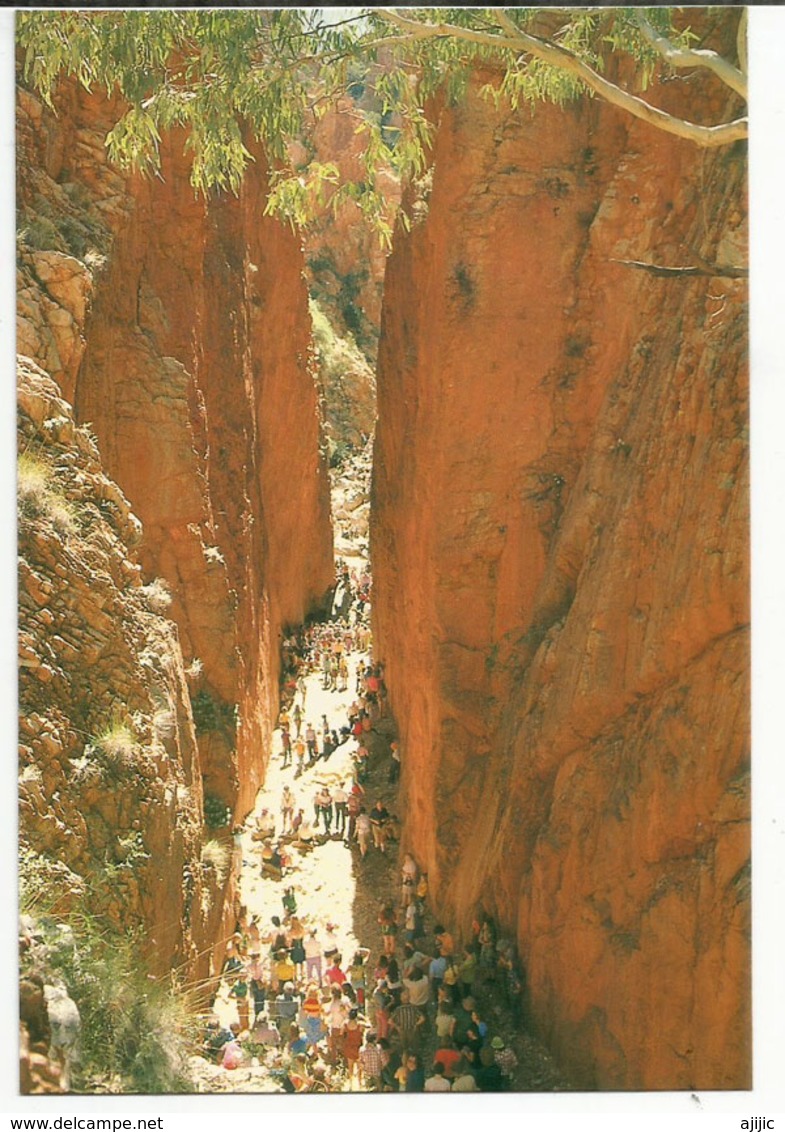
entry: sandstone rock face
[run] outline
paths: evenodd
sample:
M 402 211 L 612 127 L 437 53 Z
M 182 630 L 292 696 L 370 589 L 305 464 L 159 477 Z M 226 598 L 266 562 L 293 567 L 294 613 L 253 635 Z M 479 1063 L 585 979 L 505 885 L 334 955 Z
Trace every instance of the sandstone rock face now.
M 302 254 L 293 235 L 263 214 L 267 184 L 264 155 L 249 142 L 255 158 L 239 198 L 197 198 L 189 185 L 182 133 L 162 140 L 163 180 L 128 177 L 107 165 L 104 140 L 118 113 L 113 101 L 64 84 L 55 118 L 22 90 L 18 106 L 20 246 L 19 340 L 32 359 L 56 378 L 79 423 L 89 423 L 117 496 L 127 498 L 142 525 L 134 573 L 154 589 L 166 586 L 190 681 L 188 685 L 200 752 L 194 779 L 212 809 L 228 808 L 230 821 L 247 815 L 264 774 L 278 699 L 279 645 L 285 625 L 299 623 L 323 598 L 333 579 L 328 477 L 320 446 L 319 408 L 310 355 L 310 329 Z M 218 921 L 212 897 L 204 938 L 212 942 L 232 929 L 233 882 L 230 877 Z
M 310 288 L 340 336 L 351 335 L 372 363 L 376 355 L 386 260 L 386 252 L 378 238 L 364 221 L 357 203 L 347 200 L 333 210 L 328 189 L 322 219 L 309 227 L 304 241 Z M 342 180 L 363 182 L 368 176 L 363 157 L 368 138 L 361 128 L 361 107 L 369 100 L 361 98 L 357 102 L 347 97 L 336 102 L 315 125 L 310 143 L 318 161 L 336 164 Z M 375 187 L 388 204 L 386 218 L 392 223 L 401 195 L 400 181 L 391 170 L 381 169 L 375 175 Z
M 617 261 L 745 263 L 745 163 L 737 149 L 706 154 L 596 104 L 498 113 L 475 94 L 462 109 L 442 113 L 433 153 L 432 192 L 408 203 L 418 221 L 409 236 L 399 231 L 387 272 L 378 373 L 379 405 L 371 515 L 375 632 L 402 737 L 404 840 L 430 874 L 438 908 L 465 932 L 481 908 L 516 937 L 526 971 L 531 1019 L 579 1086 L 607 1088 L 745 1088 L 750 1074 L 749 957 L 747 330 L 744 282 L 725 278 L 663 280 Z M 702 104 L 670 83 L 667 107 L 697 115 L 720 112 L 726 96 L 713 86 Z
M 205 907 L 212 901 L 200 863 L 203 832 L 202 787 L 191 709 L 175 627 L 156 612 L 151 588 L 143 584 L 135 550 L 142 530 L 125 497 L 103 471 L 95 444 L 88 431 L 77 426 L 54 381 L 27 358 L 19 363 L 19 564 L 20 834 L 25 853 L 35 854 L 28 867 L 57 894 L 57 911 L 64 912 L 89 891 L 89 906 L 121 932 L 144 925 L 148 933 L 148 957 L 153 971 L 160 974 L 181 963 L 197 971 L 196 953 L 205 946 Z

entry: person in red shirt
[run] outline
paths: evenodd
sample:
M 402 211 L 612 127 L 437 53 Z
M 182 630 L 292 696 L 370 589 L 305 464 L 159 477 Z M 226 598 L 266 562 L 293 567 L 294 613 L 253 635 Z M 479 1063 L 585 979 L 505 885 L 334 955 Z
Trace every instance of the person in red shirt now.
M 327 970 L 325 974 L 325 979 L 335 986 L 342 987 L 348 980 L 346 975 L 342 970 L 340 966 L 341 960 L 341 956 L 336 954 L 333 959 L 333 963 Z
M 438 1061 L 442 1063 L 444 1067 L 444 1073 L 447 1078 L 452 1078 L 454 1075 L 455 1067 L 461 1059 L 461 1053 L 456 1049 L 454 1044 L 451 1039 L 447 1038 L 443 1042 L 439 1049 L 437 1049 L 434 1055 L 434 1061 Z

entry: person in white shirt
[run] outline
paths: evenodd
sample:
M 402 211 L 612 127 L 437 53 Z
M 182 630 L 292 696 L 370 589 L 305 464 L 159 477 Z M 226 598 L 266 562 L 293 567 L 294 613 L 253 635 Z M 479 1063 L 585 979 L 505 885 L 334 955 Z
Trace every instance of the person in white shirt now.
M 451 1091 L 451 1084 L 444 1074 L 444 1065 L 439 1061 L 435 1061 L 433 1067 L 434 1071 L 434 1075 L 425 1080 L 424 1092 L 442 1092 Z
M 342 839 L 345 835 L 347 818 L 348 814 L 348 804 L 349 796 L 345 789 L 345 783 L 341 782 L 338 788 L 333 790 L 332 799 L 335 811 L 336 831 Z
M 306 971 L 306 981 L 315 977 L 321 985 L 322 977 L 322 944 L 317 935 L 316 930 L 311 930 L 305 938 L 304 944 Z

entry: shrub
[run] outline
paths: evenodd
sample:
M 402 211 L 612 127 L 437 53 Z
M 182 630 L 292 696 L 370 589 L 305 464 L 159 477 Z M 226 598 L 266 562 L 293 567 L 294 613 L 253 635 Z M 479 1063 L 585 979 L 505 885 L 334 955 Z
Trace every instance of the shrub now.
M 228 826 L 231 820 L 231 809 L 222 800 L 215 796 L 207 793 L 204 798 L 204 802 L 203 806 L 204 810 L 205 822 L 208 827 L 213 829 L 222 828 Z
M 97 761 L 105 770 L 121 777 L 141 768 L 144 762 L 144 754 L 135 729 L 121 716 L 114 716 L 109 724 L 100 732 L 91 738 L 85 749 L 85 754 Z
M 222 886 L 228 875 L 231 859 L 231 854 L 228 846 L 212 838 L 204 844 L 201 853 L 201 862 L 206 870 L 213 870 L 218 885 Z
M 163 614 L 169 609 L 173 598 L 165 581 L 159 577 L 141 587 L 140 591 L 143 596 L 149 610 L 154 613 Z
M 197 736 L 213 731 L 221 731 L 229 738 L 233 739 L 237 722 L 237 706 L 215 698 L 208 691 L 202 690 L 191 697 L 192 712 Z
M 100 919 L 80 907 L 62 917 L 36 911 L 35 936 L 41 940 L 47 981 L 62 980 L 80 1012 L 79 1062 L 72 1067 L 71 1091 L 84 1094 L 103 1092 L 152 1094 L 194 1092 L 196 1088 L 188 1076 L 187 1057 L 198 1049 L 199 1003 L 195 995 L 168 979 L 154 979 L 144 957 L 144 941 L 138 932 L 120 935 Z M 40 875 L 49 876 L 53 862 L 26 848 L 20 856 L 20 895 L 40 889 Z
M 55 472 L 51 465 L 45 460 L 28 451 L 19 454 L 17 462 L 17 499 L 20 516 L 30 519 L 47 520 L 61 535 L 71 535 L 76 529 L 76 518 L 73 506 L 67 499 L 62 490 L 55 482 Z

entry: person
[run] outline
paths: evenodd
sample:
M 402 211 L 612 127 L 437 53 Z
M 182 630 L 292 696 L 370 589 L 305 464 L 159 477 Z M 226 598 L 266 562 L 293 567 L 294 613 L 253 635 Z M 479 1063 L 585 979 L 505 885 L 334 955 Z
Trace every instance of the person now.
M 297 902 L 293 886 L 287 886 L 281 899 L 285 915 L 294 916 L 297 910 Z
M 474 950 L 470 946 L 466 946 L 463 950 L 463 955 L 458 965 L 460 992 L 461 990 L 461 998 L 473 995 L 477 968 L 477 956 Z
M 414 903 L 416 894 L 417 866 L 413 857 L 410 853 L 406 853 L 404 859 L 401 869 L 401 909 L 406 909 L 409 905 Z
M 455 1008 L 454 1012 L 455 1022 L 452 1036 L 458 1048 L 461 1048 L 465 1042 L 468 1028 L 472 1026 L 472 1013 L 475 1008 L 475 1002 L 472 997 L 467 996 L 462 1001 L 460 1005 Z
M 429 1077 L 425 1082 L 424 1087 L 424 1092 L 442 1092 L 451 1091 L 451 1083 L 445 1075 L 445 1067 L 441 1061 L 435 1060 L 433 1064 L 433 1076 Z
M 324 941 L 324 954 L 325 958 L 332 960 L 338 951 L 338 945 L 337 938 L 335 934 L 336 928 L 335 924 L 328 922 L 326 925 Z
M 301 697 L 303 709 L 305 707 L 307 692 L 307 688 L 303 669 L 302 667 L 298 669 L 296 680 L 296 685 L 297 691 Z
M 374 846 L 380 849 L 381 852 L 385 853 L 386 829 L 386 824 L 389 819 L 389 813 L 381 800 L 377 801 L 371 812 L 370 817 Z
M 275 819 L 268 809 L 264 808 L 256 820 L 256 828 L 252 835 L 252 840 L 257 841 L 263 841 L 272 838 L 275 834 Z
M 382 905 L 377 919 L 382 933 L 384 953 L 389 956 L 393 955 L 395 951 L 395 940 L 397 932 L 397 923 L 395 919 L 395 914 L 391 904 L 387 903 Z
M 389 784 L 394 784 L 398 782 L 400 777 L 400 753 L 398 741 L 391 742 L 390 761 L 388 776 L 388 780 Z
M 295 725 L 297 739 L 299 739 L 301 732 L 303 712 L 299 704 L 295 704 L 292 714 L 292 718 Z
M 339 1054 L 345 1025 L 348 1020 L 349 1010 L 340 986 L 332 985 L 331 998 L 326 1010 L 328 1025 L 328 1059 L 331 1065 L 335 1065 Z
M 386 979 L 382 978 L 377 981 L 372 997 L 374 1025 L 379 1039 L 386 1039 L 389 1031 L 389 1014 L 392 1004 L 392 997 L 389 992 Z
M 303 970 L 306 957 L 304 946 L 304 938 L 305 930 L 300 920 L 295 916 L 293 916 L 290 925 L 289 937 L 290 939 L 290 954 L 292 962 L 295 967 L 295 975 L 297 980 L 301 981 L 303 977 Z
M 419 1044 L 420 1037 L 419 1030 L 423 1025 L 425 1020 L 423 1011 L 410 1003 L 408 993 L 404 990 L 401 995 L 401 1005 L 394 1010 L 390 1018 L 390 1027 L 396 1031 L 400 1039 L 401 1049 L 412 1050 Z
M 293 990 L 293 981 L 295 977 L 295 966 L 292 960 L 288 949 L 285 947 L 276 953 L 275 960 L 275 977 L 278 985 L 284 987 L 288 984 L 291 984 Z
M 417 905 L 415 901 L 406 906 L 404 914 L 404 940 L 412 945 L 417 937 Z
M 326 835 L 329 837 L 331 832 L 332 818 L 332 798 L 329 789 L 324 785 L 317 795 L 318 812 L 321 817 Z M 316 823 L 318 826 L 318 817 Z
M 307 1044 L 311 1047 L 315 1047 L 325 1032 L 322 1017 L 322 1004 L 319 989 L 316 983 L 311 983 L 308 987 L 302 1004 L 301 1013 L 303 1027 Z
M 342 987 L 348 981 L 346 975 L 340 966 L 341 960 L 341 956 L 336 953 L 333 957 L 332 963 L 325 973 L 325 981 L 335 986 Z
M 222 975 L 225 975 L 233 982 L 243 970 L 243 963 L 237 952 L 233 937 L 227 942 L 226 949 L 226 954 L 222 968 Z
M 262 866 L 261 864 L 262 877 L 265 877 L 276 880 L 280 880 L 282 876 L 282 860 L 280 854 L 272 846 L 269 841 L 263 844 L 262 853 Z
M 401 975 L 397 961 L 394 955 L 387 956 L 387 963 L 386 980 L 393 999 L 394 1007 L 400 1004 L 400 996 L 403 988 Z
M 264 981 L 264 973 L 260 950 L 252 950 L 247 972 L 249 979 L 249 986 L 253 1000 L 254 1014 L 254 1020 L 263 1012 L 266 999 L 266 989 Z
M 376 1032 L 367 1031 L 364 1044 L 360 1051 L 359 1058 L 366 1086 L 372 1091 L 379 1091 L 382 1083 L 382 1074 L 390 1056 L 378 1045 Z
M 365 858 L 369 849 L 372 835 L 372 823 L 363 806 L 358 803 L 358 812 L 355 821 L 356 838 L 360 849 L 361 858 Z M 350 816 L 350 827 L 352 820 Z
M 479 1051 L 478 1061 L 479 1065 L 475 1077 L 478 1089 L 483 1092 L 499 1092 L 504 1090 L 504 1078 L 501 1069 L 495 1060 L 493 1048 L 485 1047 Z
M 386 1092 L 398 1091 L 398 1083 L 396 1075 L 403 1062 L 403 1057 L 401 1052 L 391 1049 L 388 1039 L 384 1038 L 378 1038 L 378 1045 L 386 1057 L 386 1061 L 382 1073 L 382 1089 Z
M 282 1028 L 283 1028 L 295 1020 L 299 1009 L 299 1002 L 294 996 L 294 986 L 291 981 L 287 981 L 284 985 L 281 993 L 275 997 L 275 1013 L 278 1021 Z
M 482 922 L 478 935 L 479 953 L 479 971 L 482 981 L 492 981 L 495 977 L 496 960 L 495 943 L 495 933 L 491 919 L 487 917 Z
M 289 1027 L 287 1044 L 286 1048 L 290 1056 L 296 1057 L 307 1052 L 308 1044 L 306 1039 L 296 1022 L 292 1022 Z
M 269 937 L 270 945 L 270 954 L 273 959 L 280 952 L 288 947 L 288 941 L 286 933 L 282 927 L 280 918 L 274 915 L 271 919 L 272 929 Z
M 232 1023 L 230 1028 L 232 1033 L 232 1038 L 223 1046 L 221 1063 L 223 1068 L 229 1070 L 237 1069 L 242 1064 L 243 1058 L 243 1051 L 239 1041 L 239 1035 L 240 1029 L 238 1023 Z
M 515 1070 L 518 1064 L 518 1060 L 516 1054 L 510 1047 L 505 1044 L 504 1039 L 500 1036 L 495 1036 L 490 1043 L 494 1058 L 502 1073 L 505 1086 L 509 1087 L 513 1080 Z
M 409 976 L 403 975 L 403 985 L 409 996 L 409 1001 L 413 1005 L 423 1009 L 429 1004 L 431 992 L 430 983 L 426 974 L 420 968 L 414 967 Z
M 468 1061 L 465 1057 L 461 1057 L 456 1065 L 454 1075 L 452 1082 L 452 1092 L 475 1092 L 479 1091 L 474 1076 L 471 1071 Z
M 288 828 L 290 828 L 292 820 L 295 803 L 295 798 L 289 786 L 285 785 L 282 793 L 280 806 L 282 818 L 282 833 L 286 833 Z
M 405 1083 L 403 1091 L 408 1092 L 423 1092 L 425 1081 L 424 1072 L 419 1058 L 416 1054 L 408 1053 L 405 1063 L 406 1067 L 406 1074 Z
M 435 1025 L 437 1038 L 443 1040 L 450 1038 L 452 1036 L 455 1026 L 455 1021 L 454 1008 L 452 1002 L 445 996 L 439 996 Z
M 306 979 L 316 978 L 320 984 L 322 980 L 322 946 L 321 942 L 318 938 L 316 930 L 312 928 L 304 941 L 305 963 L 306 968 L 305 973 Z
M 368 748 L 361 742 L 353 756 L 355 767 L 355 774 L 357 781 L 361 784 L 366 784 L 368 776 L 369 756 Z
M 254 1042 L 266 1046 L 278 1046 L 281 1040 L 279 1031 L 273 1020 L 264 1014 L 260 1014 L 255 1020 L 251 1037 Z
M 297 762 L 295 777 L 299 777 L 303 773 L 306 747 L 304 740 L 300 738 L 298 732 L 298 736 L 294 742 L 294 751 Z
M 291 743 L 291 739 L 288 722 L 285 724 L 281 724 L 282 760 L 282 768 L 287 768 L 291 763 L 291 756 L 292 752 Z
M 459 972 L 458 968 L 451 958 L 448 958 L 442 982 L 442 986 L 446 989 L 450 996 L 452 1001 L 456 1004 L 460 1001 L 461 993 L 459 983 Z
M 453 1041 L 448 1037 L 443 1039 L 437 1048 L 434 1057 L 443 1064 L 445 1074 L 448 1078 L 452 1078 L 456 1072 L 456 1068 L 462 1057 L 461 1053 L 456 1049 Z
M 359 1020 L 359 1013 L 357 1009 L 350 1009 L 347 1021 L 343 1029 L 342 1042 L 342 1052 L 347 1064 L 349 1085 L 350 1089 L 356 1073 L 358 1077 L 358 1085 L 361 1084 L 362 1068 L 359 1062 L 360 1049 L 363 1038 L 363 1027 Z
M 365 1009 L 367 984 L 366 985 L 367 969 L 367 961 L 370 954 L 369 949 L 360 947 L 355 953 L 348 970 L 349 977 L 356 994 L 358 1006 L 363 1010 Z
M 435 995 L 438 1000 L 438 993 L 442 985 L 442 983 L 447 966 L 447 960 L 444 956 L 438 955 L 430 961 L 428 972 L 428 976 Z
M 305 736 L 309 759 L 309 765 L 313 765 L 316 761 L 318 757 L 317 748 L 317 735 L 312 723 L 308 722 L 306 729 Z
M 349 796 L 345 788 L 345 784 L 342 780 L 339 785 L 333 792 L 332 799 L 334 804 L 335 810 L 336 833 L 343 839 L 345 837 Z
M 452 934 L 441 925 L 434 926 L 434 934 L 438 953 L 448 959 L 452 957 L 454 953 L 454 942 Z

